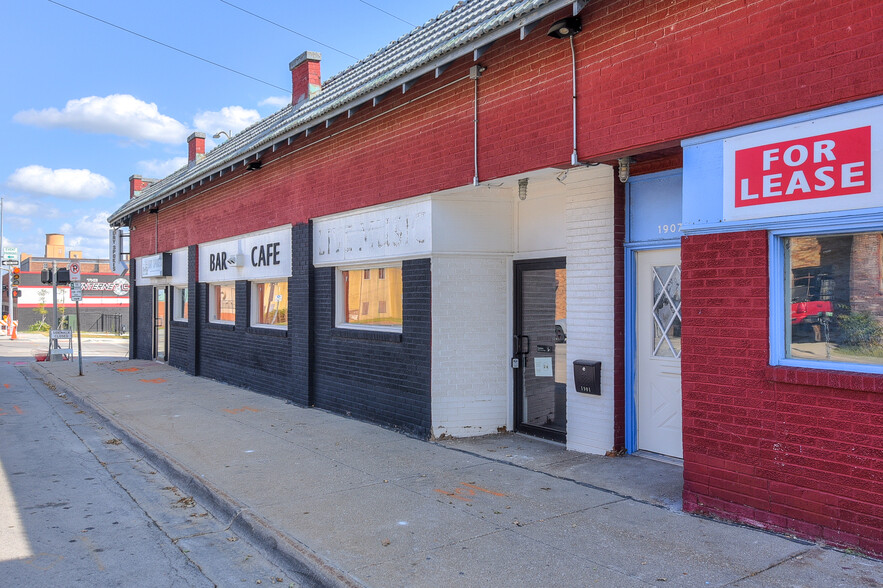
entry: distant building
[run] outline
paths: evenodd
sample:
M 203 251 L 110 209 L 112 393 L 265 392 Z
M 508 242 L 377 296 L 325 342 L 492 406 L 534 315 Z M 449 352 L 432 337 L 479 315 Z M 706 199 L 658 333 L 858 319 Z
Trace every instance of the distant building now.
M 18 322 L 20 331 L 26 331 L 33 325 L 42 321 L 51 322 L 53 300 L 52 285 L 41 283 L 41 271 L 45 268 L 51 268 L 54 261 L 58 268 L 67 268 L 73 260 L 80 264 L 83 299 L 80 304 L 80 326 L 82 331 L 99 332 L 127 332 L 129 327 L 129 281 L 127 277 L 111 272 L 109 259 L 83 258 L 82 251 L 70 250 L 65 257 L 64 234 L 47 234 L 45 254 L 41 257 L 22 253 L 21 258 L 20 297 L 15 301 L 14 317 Z M 70 286 L 58 286 L 59 320 L 64 315 L 75 316 L 75 304 L 70 297 Z M 9 314 L 9 296 L 7 291 L 3 299 L 3 314 Z M 8 287 L 9 275 L 3 277 L 3 285 Z M 41 308 L 47 311 L 44 315 Z

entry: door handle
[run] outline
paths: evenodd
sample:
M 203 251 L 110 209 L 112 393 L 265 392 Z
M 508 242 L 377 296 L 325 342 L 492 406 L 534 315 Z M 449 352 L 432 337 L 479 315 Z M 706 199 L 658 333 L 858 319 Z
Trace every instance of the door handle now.
M 519 353 L 523 355 L 529 354 L 530 350 L 530 337 L 526 335 L 520 335 L 519 338 Z

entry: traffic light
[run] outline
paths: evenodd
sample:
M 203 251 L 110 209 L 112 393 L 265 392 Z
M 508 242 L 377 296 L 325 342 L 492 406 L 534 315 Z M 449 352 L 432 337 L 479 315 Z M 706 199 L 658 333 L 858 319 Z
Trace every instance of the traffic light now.
M 41 283 L 46 284 L 53 284 L 53 279 L 52 270 L 44 267 L 41 271 Z
M 11 295 L 12 299 L 17 299 L 20 295 L 20 290 L 18 287 L 20 284 L 20 267 L 16 267 L 12 269 L 12 280 Z
M 70 271 L 66 268 L 57 268 L 55 276 L 57 285 L 64 285 L 70 283 Z

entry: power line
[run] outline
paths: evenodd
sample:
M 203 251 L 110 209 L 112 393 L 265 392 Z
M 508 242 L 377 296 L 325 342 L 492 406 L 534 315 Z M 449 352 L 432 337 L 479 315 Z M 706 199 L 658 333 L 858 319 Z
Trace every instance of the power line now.
M 188 56 L 231 72 L 249 79 L 286 92 L 290 92 L 290 88 L 284 88 L 234 69 L 191 53 L 118 25 L 60 3 L 55 0 L 46 0 L 49 2 L 107 25 L 131 34 L 159 45 Z
M 397 16 L 397 15 L 391 13 L 381 8 L 363 0 L 358 0 L 366 5 L 371 7 L 392 17 L 408 25 L 416 28 L 418 26 Z
M 282 29 L 299 36 L 312 42 L 327 48 L 358 61 L 359 58 L 322 42 L 291 29 L 255 13 L 249 11 L 226 0 L 218 0 L 221 2 L 229 6 Z

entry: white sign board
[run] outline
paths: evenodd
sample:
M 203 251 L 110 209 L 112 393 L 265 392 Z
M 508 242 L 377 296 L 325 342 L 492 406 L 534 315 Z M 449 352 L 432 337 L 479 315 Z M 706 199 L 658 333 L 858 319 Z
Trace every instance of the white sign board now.
M 2 259 L 5 260 L 18 260 L 19 254 L 18 248 L 7 246 L 3 246 Z
M 199 281 L 204 282 L 220 282 L 251 279 L 287 278 L 291 275 L 292 252 L 291 227 L 287 227 L 243 235 L 233 239 L 212 242 L 199 246 Z
M 314 220 L 313 229 L 314 248 L 313 253 L 314 266 L 333 265 L 428 254 L 432 251 L 432 201 L 414 202 Z
M 50 339 L 72 339 L 72 330 L 50 330 Z
M 863 110 L 835 115 L 733 137 L 723 141 L 724 156 L 723 169 L 724 194 L 723 211 L 724 220 L 739 220 L 812 213 L 822 213 L 879 206 L 881 201 L 880 183 L 883 172 L 883 111 L 882 106 Z
M 154 255 L 139 258 L 140 273 L 140 277 L 145 278 L 170 276 L 172 269 L 171 267 L 172 261 L 170 253 L 162 253 Z
M 71 281 L 70 286 L 70 296 L 72 301 L 77 302 L 81 302 L 83 298 L 82 289 L 82 282 L 78 281 Z
M 72 261 L 68 266 L 70 282 L 81 282 L 81 267 L 79 263 L 80 262 Z

